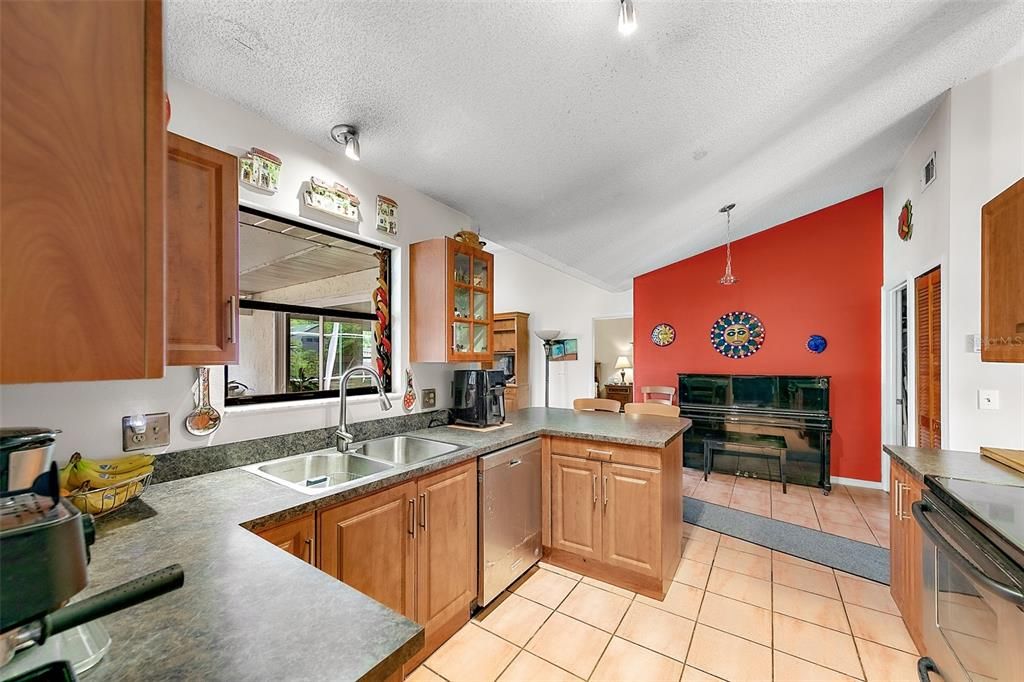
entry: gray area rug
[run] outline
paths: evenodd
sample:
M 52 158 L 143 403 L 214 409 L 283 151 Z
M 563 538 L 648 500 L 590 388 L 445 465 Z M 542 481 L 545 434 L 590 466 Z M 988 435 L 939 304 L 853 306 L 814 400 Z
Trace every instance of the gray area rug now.
M 887 549 L 789 523 L 687 497 L 684 504 L 684 520 L 693 525 L 699 526 L 798 557 L 885 584 L 890 584 L 890 553 Z

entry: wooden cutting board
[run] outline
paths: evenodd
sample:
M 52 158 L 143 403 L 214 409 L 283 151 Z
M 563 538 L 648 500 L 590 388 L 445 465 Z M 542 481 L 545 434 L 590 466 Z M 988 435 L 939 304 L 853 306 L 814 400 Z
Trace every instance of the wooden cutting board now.
M 1024 451 L 999 448 L 980 447 L 980 451 L 982 455 L 1014 469 L 1019 472 L 1024 473 Z

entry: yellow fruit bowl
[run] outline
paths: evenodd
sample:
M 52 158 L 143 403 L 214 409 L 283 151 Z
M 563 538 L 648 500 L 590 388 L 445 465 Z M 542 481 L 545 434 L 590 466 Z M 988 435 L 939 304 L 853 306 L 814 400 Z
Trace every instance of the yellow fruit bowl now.
M 88 485 L 82 487 L 68 495 L 68 500 L 81 511 L 97 517 L 115 510 L 131 500 L 140 496 L 149 486 L 153 474 L 151 466 L 148 471 L 136 477 L 129 478 L 101 488 L 89 489 Z

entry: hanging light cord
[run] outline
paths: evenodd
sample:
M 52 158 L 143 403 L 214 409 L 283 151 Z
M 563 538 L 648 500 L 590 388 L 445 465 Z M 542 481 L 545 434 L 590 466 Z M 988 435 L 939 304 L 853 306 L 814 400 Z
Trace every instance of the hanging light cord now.
M 725 272 L 718 283 L 727 286 L 737 283 L 737 278 L 732 274 L 731 253 L 731 210 L 735 207 L 734 203 L 721 208 L 720 211 L 726 213 L 727 219 L 727 255 Z

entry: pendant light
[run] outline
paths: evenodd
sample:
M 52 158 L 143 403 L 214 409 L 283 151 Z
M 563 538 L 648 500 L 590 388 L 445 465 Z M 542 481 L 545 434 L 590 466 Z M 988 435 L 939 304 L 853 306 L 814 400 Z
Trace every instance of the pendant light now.
M 627 36 L 632 34 L 637 28 L 636 11 L 633 0 L 620 0 L 620 9 L 618 23 L 618 29 L 620 33 Z
M 736 206 L 733 202 L 719 209 L 719 213 L 725 213 L 727 217 L 727 245 L 725 272 L 718 282 L 724 286 L 734 285 L 738 280 L 732 273 L 731 254 L 731 212 Z

